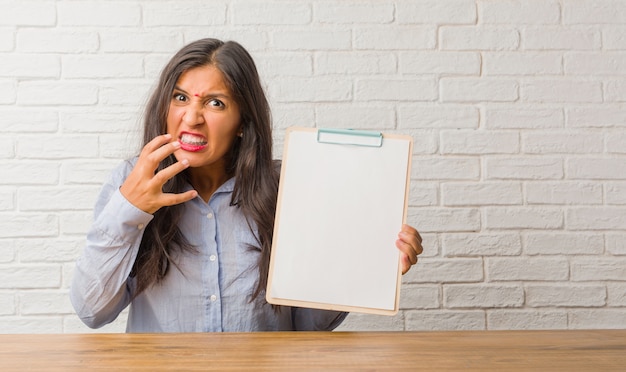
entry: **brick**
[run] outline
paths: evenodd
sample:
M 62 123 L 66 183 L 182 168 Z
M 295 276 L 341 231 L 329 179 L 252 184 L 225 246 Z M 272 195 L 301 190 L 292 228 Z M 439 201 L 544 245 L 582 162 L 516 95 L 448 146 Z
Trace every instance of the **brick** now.
M 0 288 L 13 289 L 55 288 L 60 285 L 60 269 L 58 265 L 14 265 L 9 267 L 3 267 L 0 271 Z
M 395 128 L 395 112 L 392 108 L 381 106 L 354 104 L 350 103 L 345 105 L 326 105 L 317 107 L 315 110 L 316 123 L 318 127 L 343 128 L 349 127 L 355 129 L 391 129 Z
M 20 160 L 19 162 L 4 162 L 0 161 L 0 172 L 3 176 L 0 181 L 0 185 L 49 185 L 58 183 L 59 175 L 59 165 L 55 163 L 43 162 L 36 162 L 24 160 Z
M 606 287 L 603 285 L 530 285 L 526 287 L 526 302 L 528 306 L 535 307 L 600 307 L 605 305 L 607 298 Z
M 403 23 L 418 24 L 422 23 L 431 24 L 472 24 L 476 22 L 476 6 L 474 1 L 468 0 L 426 0 L 428 1 L 410 2 L 400 2 L 396 5 L 397 21 L 402 24 Z
M 341 24 L 343 23 L 354 24 L 367 23 L 382 24 L 394 22 L 394 5 L 389 3 L 386 4 L 373 1 L 365 1 L 367 2 L 351 3 L 346 4 L 326 2 L 314 4 L 313 12 L 315 21 L 321 23 Z M 260 7 L 263 9 L 267 7 L 266 2 Z
M 604 139 L 602 133 L 593 133 L 578 131 L 574 132 L 568 129 L 568 131 L 534 132 L 522 133 L 523 152 L 530 154 L 551 154 L 555 153 L 572 154 L 580 154 L 601 153 L 604 149 Z
M 610 23 L 622 24 L 626 23 L 626 4 L 620 0 L 605 0 L 601 1 L 587 0 L 565 0 L 563 3 L 563 20 L 564 24 L 612 24 Z
M 0 138 L 0 159 L 11 159 L 15 157 L 14 144 L 14 140 L 11 138 Z
M 364 331 L 404 331 L 404 320 L 403 313 L 399 312 L 396 316 L 391 317 L 387 316 L 380 316 L 369 314 L 350 313 L 344 321 L 336 330 L 341 331 L 359 332 Z
M 491 78 L 442 78 L 440 82 L 441 101 L 446 102 L 479 102 L 483 101 L 504 102 L 509 102 L 516 101 L 519 97 L 519 84 L 513 80 L 506 80 Z
M 440 28 L 440 48 L 443 50 L 515 50 L 519 48 L 520 38 L 518 31 L 510 28 L 487 26 L 444 26 Z
M 582 182 L 530 182 L 526 184 L 526 200 L 528 204 L 543 204 L 556 205 L 561 204 L 570 205 L 593 204 L 602 204 L 603 198 L 602 185 L 594 183 Z
M 360 28 L 354 29 L 354 48 L 358 50 L 431 50 L 435 49 L 437 41 L 437 32 L 435 26 L 413 26 L 409 27 L 403 26 L 396 26 L 392 27 L 376 27 Z
M 515 233 L 458 233 L 456 234 L 445 234 L 442 239 L 443 253 L 444 257 L 462 257 L 505 256 L 515 256 L 520 254 L 522 250 L 522 243 L 519 234 Z
M 605 81 L 604 86 L 604 95 L 605 101 L 610 102 L 626 102 L 626 80 L 608 80 L 610 81 Z
M 241 3 L 234 3 L 231 7 L 233 24 L 238 25 L 302 25 L 309 24 L 312 20 L 312 10 L 309 4 L 301 2 L 287 2 L 271 3 L 256 1 L 249 1 Z M 213 4 L 206 4 L 207 9 L 212 8 Z M 157 7 L 162 9 L 164 7 Z
M 348 30 L 320 30 L 312 31 L 306 30 L 277 31 L 273 34 L 272 41 L 273 49 L 279 50 L 296 51 L 307 51 L 324 50 L 329 51 L 346 50 L 350 49 L 351 43 L 351 32 Z
M 15 82 L 10 80 L 8 81 L 4 81 L 0 80 L 0 105 L 5 104 L 11 104 L 15 103 L 15 98 L 17 90 Z
M 486 158 L 485 171 L 485 178 L 490 180 L 499 179 L 520 180 L 518 179 L 537 180 L 562 179 L 563 175 L 563 161 L 558 158 L 530 158 L 526 157 L 508 158 L 494 158 Z
M 320 75 L 331 74 L 364 74 L 368 75 L 387 74 L 391 74 L 396 72 L 396 59 L 393 54 L 376 52 L 354 52 L 326 52 L 316 53 L 315 58 L 315 73 Z M 275 75 L 283 75 L 282 71 L 277 70 Z M 283 70 L 282 63 L 280 70 Z
M 554 80 L 556 79 L 547 80 L 543 80 L 526 81 L 521 83 L 521 99 L 526 102 L 547 103 L 597 103 L 602 102 L 602 87 L 601 83 L 597 81 L 575 80 Z
M 84 237 L 73 239 L 21 239 L 16 241 L 15 246 L 20 258 L 20 262 L 25 263 L 51 263 L 56 262 L 60 263 L 67 262 L 73 262 L 80 254 L 85 242 Z
M 607 306 L 622 307 L 626 306 L 626 284 L 620 283 L 611 283 L 607 285 L 608 298 L 607 301 Z
M 626 162 L 619 158 L 607 158 L 587 157 L 585 158 L 571 158 L 567 163 L 567 174 L 569 179 L 590 179 L 621 180 L 626 179 Z
M 129 158 L 138 155 L 141 149 L 142 137 L 139 133 L 128 132 L 130 133 L 120 135 L 116 134 L 103 134 L 99 136 L 99 157 L 110 159 L 115 159 L 119 160 Z
M 150 53 L 158 53 L 156 52 L 170 53 L 182 47 L 183 43 L 183 35 L 179 32 L 172 32 L 169 28 L 163 31 L 157 30 L 128 32 L 127 30 L 121 30 L 111 29 L 99 33 L 100 39 L 100 48 L 103 52 L 126 53 L 135 53 L 139 52 Z
M 480 175 L 480 163 L 478 158 L 454 158 L 438 157 L 436 158 L 414 158 L 412 164 L 411 179 L 420 180 L 477 180 Z
M 434 74 L 457 75 L 479 75 L 481 68 L 481 59 L 480 54 L 473 52 L 446 52 L 438 51 L 434 52 L 426 51 L 418 52 L 399 52 L 399 72 L 407 74 Z
M 313 74 L 313 66 L 312 57 L 307 53 L 290 53 L 283 53 L 263 54 L 255 56 L 255 61 L 260 75 L 267 79 L 268 78 L 283 78 L 286 76 L 293 76 L 308 77 Z
M 0 317 L 0 327 L 3 331 L 3 333 L 12 334 L 31 334 L 35 333 L 54 334 L 61 333 L 63 332 L 62 317 L 58 316 L 49 316 L 23 316 Z
M 335 78 L 317 78 L 313 79 L 301 78 L 288 78 L 282 79 L 269 87 L 269 96 L 279 102 L 338 102 L 351 100 L 353 96 L 353 85 L 351 81 L 343 77 L 337 77 Z M 308 89 L 301 89 L 305 87 Z
M 444 285 L 443 290 L 444 306 L 449 309 L 462 308 L 508 308 L 521 307 L 524 303 L 524 289 L 518 285 L 497 285 L 493 284 L 485 285 L 484 284 L 478 285 L 457 284 L 453 285 Z
M 518 1 L 508 0 L 506 1 L 489 1 L 481 2 L 478 8 L 479 9 L 478 16 L 481 22 L 487 24 L 558 24 L 560 21 L 561 9 L 558 1 L 554 0 L 534 0 Z
M 497 108 L 488 106 L 485 110 L 485 126 L 490 129 L 532 129 L 563 128 L 565 120 L 562 109 L 542 109 L 535 106 L 517 106 L 514 108 Z
M 306 104 L 280 104 L 276 105 L 273 105 L 272 115 L 273 123 L 275 129 L 283 129 L 291 126 L 312 127 L 315 125 L 315 110 L 313 106 Z M 274 131 L 275 136 L 277 131 Z
M 419 260 L 418 265 L 403 276 L 406 283 L 440 283 L 442 282 L 449 283 L 480 282 L 484 279 L 483 274 L 483 263 L 481 258 L 460 258 L 450 259 L 424 258 Z
M 58 115 L 56 110 L 42 110 L 18 108 L 7 108 L 5 109 L 0 107 L 0 131 L 3 133 L 47 133 L 56 132 L 58 128 Z M 23 114 L 27 111 L 28 115 Z
M 2 2 L 2 11 L 0 14 L 0 25 L 33 26 L 54 26 L 56 21 L 56 1 L 38 1 L 10 0 Z
M 422 79 L 384 79 L 361 79 L 356 81 L 355 96 L 356 100 L 361 101 L 433 101 L 437 99 L 438 94 L 436 81 L 430 78 Z
M 594 75 L 620 75 L 626 68 L 626 54 L 622 53 L 616 53 L 605 52 L 597 54 L 587 53 L 568 53 L 564 55 L 564 70 L 566 75 L 581 75 L 585 76 Z
M 403 129 L 406 128 L 440 128 L 471 129 L 478 128 L 479 124 L 479 110 L 474 107 L 439 104 L 435 106 L 413 105 L 399 105 L 398 110 L 398 127 Z
M 602 45 L 605 50 L 622 50 L 626 49 L 626 26 L 620 25 L 618 26 L 609 26 L 603 27 L 602 32 Z
M 579 27 L 542 27 L 538 28 L 526 28 L 521 31 L 521 47 L 525 50 L 559 50 L 568 52 L 579 50 L 599 50 L 602 46 L 602 38 L 601 33 L 597 28 Z
M 569 329 L 622 329 L 626 328 L 626 312 L 622 309 L 573 309 L 569 311 Z
M 89 161 L 81 160 L 64 161 L 61 167 L 61 183 L 64 185 L 70 185 L 74 184 L 79 185 L 102 185 L 112 170 L 120 161 L 115 160 L 90 160 Z
M 434 184 L 425 184 L 422 182 L 417 183 L 411 181 L 410 188 L 408 204 L 410 206 L 432 206 L 437 205 L 438 201 L 438 187 Z
M 13 213 L 9 214 L 1 214 L 0 217 L 0 238 L 14 238 L 37 237 L 48 237 L 55 236 L 58 232 L 58 217 L 51 214 L 44 214 L 40 213 L 32 215 L 33 214 L 17 213 Z
M 108 108 L 112 106 L 127 106 L 134 109 L 138 107 L 143 107 L 149 98 L 150 89 L 152 88 L 152 84 L 140 80 L 130 83 L 121 83 L 116 80 L 111 82 L 107 81 L 101 81 L 99 91 L 99 103 Z M 139 111 L 133 111 L 134 116 L 138 115 Z
M 472 131 L 466 130 L 443 130 L 441 133 L 441 154 L 496 154 L 500 153 L 509 154 L 519 152 L 520 143 L 518 134 L 513 132 L 501 132 L 473 130 Z
M 487 322 L 489 330 L 518 330 L 567 329 L 567 314 L 565 311 L 543 310 L 525 310 L 521 309 L 511 310 L 497 309 L 487 311 Z
M 477 209 L 465 208 L 420 208 L 419 210 L 409 211 L 408 216 L 408 220 L 412 226 L 419 226 L 421 232 L 454 231 L 454 232 L 473 231 L 478 231 L 480 228 L 480 213 Z
M 16 49 L 21 52 L 26 53 L 92 53 L 97 51 L 100 46 L 98 32 L 72 29 L 62 30 L 51 28 L 28 28 L 26 29 L 20 29 L 17 34 Z
M 60 125 L 64 133 L 83 134 L 122 133 L 135 132 L 140 129 L 140 114 L 135 110 L 126 110 L 118 108 L 114 110 L 108 110 L 94 109 L 86 111 L 82 109 L 71 108 L 73 110 L 61 110 L 59 114 L 59 119 Z
M 8 188 L 2 187 L 0 190 L 0 211 L 10 211 L 14 210 L 16 206 L 15 203 L 15 188 Z M 0 262 L 4 262 L 1 259 Z
M 438 136 L 435 131 L 431 130 L 417 130 L 410 129 L 398 131 L 398 134 L 403 135 L 410 135 L 413 139 L 413 154 L 415 155 L 419 154 L 428 155 L 432 155 L 438 152 Z M 388 131 L 390 134 L 394 132 Z
M 406 331 L 430 331 L 455 330 L 459 331 L 482 330 L 486 330 L 486 323 L 484 311 L 471 310 L 461 311 L 435 310 L 431 311 L 418 311 L 406 311 Z
M 4 52 L 13 51 L 15 44 L 14 40 L 15 38 L 15 29 L 11 27 L 0 27 L 0 52 Z
M 576 108 L 566 109 L 566 123 L 568 127 L 579 128 L 621 128 L 626 127 L 626 111 L 620 108 L 608 107 L 594 107 L 592 108 Z
M 17 311 L 16 312 L 17 304 L 13 293 L 0 293 L 0 316 L 12 315 L 16 315 Z
M 70 79 L 77 78 L 123 78 L 142 77 L 144 72 L 142 56 L 136 55 L 114 54 L 112 55 L 72 55 L 64 56 L 62 61 L 63 67 L 62 76 Z
M 420 284 L 409 284 L 401 286 L 400 302 L 399 309 L 436 309 L 440 307 L 439 294 L 440 291 L 438 286 L 430 285 L 432 286 L 427 286 Z
M 60 292 L 58 291 L 29 291 L 19 295 L 20 310 L 20 314 L 24 315 L 69 314 L 75 313 L 69 299 L 69 294 L 65 291 Z
M 521 184 L 517 183 L 503 182 L 489 182 L 469 183 L 465 182 L 459 183 L 444 183 L 441 185 L 442 205 L 447 206 L 471 206 L 494 205 L 520 205 L 522 202 L 522 191 Z
M 622 205 L 626 205 L 626 183 L 611 182 L 605 184 L 606 204 Z
M 100 186 L 75 186 L 71 187 L 65 186 L 61 188 L 35 187 L 23 187 L 18 190 L 18 205 L 21 211 L 58 211 L 91 210 L 93 203 L 97 196 L 100 189 Z
M 17 95 L 17 103 L 21 105 L 33 106 L 56 105 L 92 105 L 97 102 L 98 88 L 96 83 L 76 82 L 42 81 L 24 81 L 19 83 Z M 43 96 L 41 92 L 47 92 Z
M 626 233 L 606 233 L 606 251 L 612 254 L 621 256 L 626 255 Z
M 141 9 L 139 4 L 119 1 L 79 1 L 81 2 L 72 1 L 70 2 L 62 2 L 57 4 L 57 25 L 62 26 L 87 26 L 91 27 L 100 26 L 138 26 L 141 22 Z
M 30 137 L 21 136 L 17 138 L 17 153 L 21 158 L 30 159 L 53 159 L 76 158 L 85 158 L 96 157 L 98 153 L 98 139 L 94 136 L 49 136 L 44 136 Z
M 488 280 L 492 282 L 495 281 L 566 281 L 569 277 L 569 266 L 567 258 L 522 257 L 488 258 L 486 263 Z
M 571 281 L 623 281 L 626 276 L 626 258 L 622 257 L 573 257 L 571 263 Z
M 483 210 L 484 220 L 484 227 L 487 229 L 560 229 L 563 225 L 563 210 L 546 207 L 488 207 Z
M 25 54 L 11 54 L 2 56 L 2 67 L 0 70 L 0 77 L 25 78 L 56 78 L 60 77 L 61 67 L 60 59 L 56 56 L 40 54 L 35 57 L 33 55 Z
M 487 52 L 483 54 L 483 72 L 485 76 L 489 76 L 506 75 L 511 76 L 528 75 L 532 76 L 543 75 L 558 75 L 562 74 L 562 56 L 560 53 L 542 52 L 528 52 L 504 52 L 500 53 L 492 52 Z
M 93 221 L 93 212 L 91 211 L 87 212 L 83 211 L 74 211 L 66 213 L 62 213 L 59 218 L 60 230 L 63 234 L 70 235 L 76 235 L 85 236 L 91 225 Z
M 566 214 L 566 227 L 570 230 L 619 230 L 626 226 L 626 207 L 581 207 L 569 209 Z

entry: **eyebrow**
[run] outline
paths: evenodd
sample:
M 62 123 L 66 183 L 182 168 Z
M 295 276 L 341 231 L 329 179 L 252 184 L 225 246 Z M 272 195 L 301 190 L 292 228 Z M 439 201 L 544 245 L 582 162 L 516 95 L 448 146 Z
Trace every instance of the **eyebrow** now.
M 202 97 L 216 97 L 220 98 L 231 99 L 231 97 L 227 94 L 221 93 L 217 92 L 219 93 L 210 93 Z M 174 90 L 177 90 L 188 95 L 190 95 L 191 94 L 178 86 L 176 86 L 175 85 Z M 201 96 L 197 94 L 196 94 L 193 95 L 199 97 Z

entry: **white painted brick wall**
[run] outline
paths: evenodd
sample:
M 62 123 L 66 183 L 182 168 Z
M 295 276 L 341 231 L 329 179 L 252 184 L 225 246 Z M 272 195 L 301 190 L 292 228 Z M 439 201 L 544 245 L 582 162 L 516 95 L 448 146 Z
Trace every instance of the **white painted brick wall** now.
M 281 157 L 284 129 L 290 126 L 347 127 L 408 134 L 415 138 L 407 221 L 422 231 L 425 250 L 417 266 L 404 276 L 399 313 L 394 317 L 351 314 L 340 330 L 417 330 L 626 328 L 626 1 L 619 0 L 389 0 L 344 1 L 316 0 L 124 1 L 0 0 L 0 253 L 0 332 L 19 333 L 85 332 L 123 332 L 126 312 L 103 330 L 89 331 L 74 315 L 67 296 L 75 259 L 80 254 L 99 187 L 116 163 L 137 152 L 142 109 L 157 76 L 170 55 L 189 41 L 208 36 L 238 40 L 253 53 L 273 108 L 276 156 Z

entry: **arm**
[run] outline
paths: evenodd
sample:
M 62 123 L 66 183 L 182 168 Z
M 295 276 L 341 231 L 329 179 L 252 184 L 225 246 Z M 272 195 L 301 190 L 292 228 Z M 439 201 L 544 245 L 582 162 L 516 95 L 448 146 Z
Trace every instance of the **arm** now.
M 119 188 L 132 166 L 131 162 L 126 162 L 115 170 L 103 187 L 96 204 L 94 212 L 94 222 L 87 235 L 87 242 L 82 254 L 77 261 L 70 292 L 70 298 L 75 310 L 83 322 L 90 327 L 97 328 L 113 321 L 132 299 L 132 280 L 129 275 L 136 257 L 144 230 L 140 227 L 147 225 L 153 216 L 137 209 L 120 194 Z

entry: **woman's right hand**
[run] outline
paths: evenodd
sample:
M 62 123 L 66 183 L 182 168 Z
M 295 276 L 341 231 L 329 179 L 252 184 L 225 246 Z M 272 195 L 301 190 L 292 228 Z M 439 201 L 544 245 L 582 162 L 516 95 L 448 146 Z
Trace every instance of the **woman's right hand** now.
M 193 190 L 178 194 L 170 193 L 164 193 L 162 190 L 165 183 L 177 174 L 181 172 L 189 166 L 188 161 L 186 160 L 179 161 L 154 174 L 160 162 L 176 151 L 180 146 L 178 141 L 171 142 L 171 135 L 165 134 L 157 137 L 144 146 L 140 154 L 137 162 L 130 174 L 120 188 L 122 195 L 132 204 L 146 213 L 153 214 L 162 207 L 174 205 L 182 203 L 197 197 L 197 191 Z

